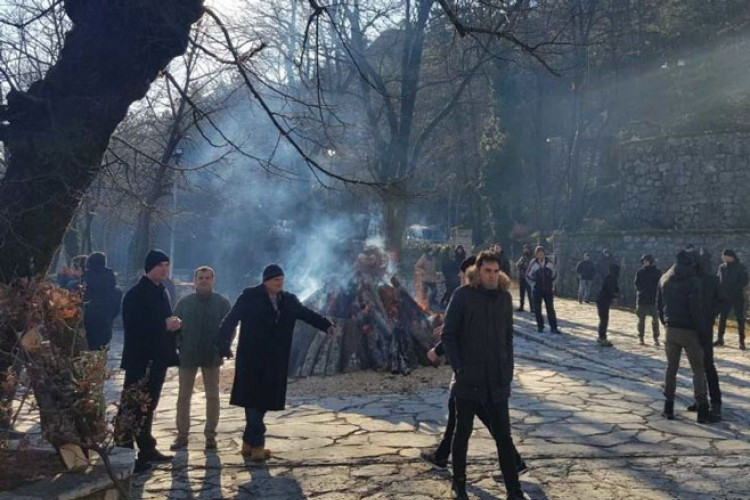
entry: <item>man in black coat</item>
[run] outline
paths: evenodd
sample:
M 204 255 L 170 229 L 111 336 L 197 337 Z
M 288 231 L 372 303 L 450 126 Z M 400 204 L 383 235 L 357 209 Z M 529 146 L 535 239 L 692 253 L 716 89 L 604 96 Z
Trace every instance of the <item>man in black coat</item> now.
M 730 311 L 734 310 L 739 334 L 739 346 L 741 350 L 745 350 L 745 312 L 744 289 L 748 283 L 748 273 L 746 267 L 740 262 L 736 253 L 730 249 L 723 251 L 723 262 L 720 266 L 718 272 L 721 293 L 726 301 L 720 313 L 719 320 L 718 338 L 714 346 L 723 346 L 727 319 Z
M 515 264 L 518 274 L 520 298 L 520 304 L 518 309 L 515 309 L 519 312 L 524 312 L 524 306 L 525 298 L 528 297 L 529 306 L 532 314 L 534 313 L 534 304 L 532 296 L 532 288 L 526 277 L 527 270 L 533 259 L 531 248 L 529 244 L 524 244 L 522 250 L 522 255 Z
M 606 277 L 596 300 L 598 316 L 600 321 L 598 328 L 598 344 L 603 347 L 612 347 L 612 343 L 608 340 L 607 335 L 611 306 L 615 298 L 619 297 L 619 282 L 620 268 L 618 264 L 614 263 L 610 267 L 610 271 Z
M 712 423 L 718 420 L 710 414 L 707 397 L 707 386 L 699 332 L 705 328 L 705 318 L 703 312 L 703 299 L 701 282 L 696 273 L 694 256 L 682 249 L 676 256 L 676 262 L 661 278 L 657 292 L 656 303 L 661 322 L 666 328 L 666 336 L 665 347 L 668 364 L 665 377 L 664 394 L 666 399 L 662 415 L 669 419 L 674 419 L 674 400 L 676 389 L 676 379 L 682 350 L 685 350 L 693 375 L 694 398 L 698 403 L 698 423 Z
M 500 270 L 508 276 L 512 275 L 511 274 L 511 266 L 510 259 L 505 255 L 504 251 L 504 247 L 502 243 L 495 243 L 490 249 L 496 256 L 500 265 Z
M 527 498 L 521 489 L 510 426 L 509 408 L 510 386 L 512 381 L 514 365 L 513 352 L 513 310 L 512 299 L 508 289 L 510 281 L 501 271 L 497 256 L 490 252 L 483 252 L 478 256 L 476 267 L 479 277 L 479 287 L 462 286 L 455 292 L 447 309 L 442 336 L 443 345 L 454 372 L 451 390 L 456 405 L 456 428 L 452 445 L 454 498 L 468 499 L 466 491 L 466 455 L 475 415 L 483 409 L 493 431 L 508 499 L 514 500 Z
M 460 279 L 461 266 L 466 258 L 466 251 L 462 245 L 457 245 L 451 258 L 446 260 L 443 264 L 442 270 L 445 281 L 445 291 L 440 303 L 441 306 L 445 307 L 449 301 L 452 294 L 460 285 L 461 277 Z
M 89 350 L 97 350 L 107 348 L 112 338 L 114 320 L 120 312 L 121 307 L 122 293 L 117 286 L 114 272 L 106 266 L 106 255 L 101 252 L 94 252 L 86 259 L 86 271 L 83 276 L 84 292 L 84 324 Z
M 267 411 L 283 410 L 285 406 L 289 358 L 291 350 L 293 333 L 296 321 L 301 320 L 330 335 L 335 335 L 334 326 L 329 320 L 302 305 L 295 295 L 283 290 L 284 272 L 278 265 L 273 264 L 266 267 L 263 272 L 263 284 L 245 289 L 222 322 L 219 334 L 220 353 L 224 357 L 232 357 L 231 346 L 237 325 L 241 322 L 240 335 L 237 351 L 234 382 L 231 393 L 230 404 L 245 408 L 246 428 L 243 437 L 242 455 L 251 457 L 252 461 L 264 461 L 272 455 L 265 447 L 266 428 L 263 421 Z
M 647 254 L 642 256 L 641 261 L 642 266 L 636 273 L 634 281 L 634 285 L 637 293 L 636 298 L 636 313 L 638 320 L 637 326 L 640 344 L 644 346 L 645 328 L 645 320 L 647 316 L 651 316 L 652 320 L 652 330 L 654 345 L 659 345 L 659 339 L 660 333 L 659 322 L 655 304 L 658 285 L 661 277 L 661 272 L 654 264 L 654 259 L 652 255 Z
M 152 428 L 154 412 L 158 404 L 168 367 L 177 366 L 179 362 L 175 341 L 175 332 L 181 328 L 180 319 L 173 316 L 168 295 L 163 284 L 164 279 L 168 276 L 170 263 L 168 255 L 158 250 L 151 250 L 145 260 L 145 274 L 125 295 L 122 308 L 124 331 L 124 345 L 121 366 L 125 371 L 122 409 L 131 412 L 135 412 L 141 426 L 135 439 L 139 449 L 136 472 L 141 472 L 150 468 L 150 462 L 168 461 L 173 457 L 160 453 L 156 447 L 156 441 L 152 434 Z M 139 407 L 131 408 L 125 392 L 133 387 L 142 387 L 145 393 L 150 399 L 143 413 Z M 133 447 L 132 430 L 120 428 L 118 432 L 119 446 Z
M 583 260 L 579 261 L 576 267 L 576 272 L 579 278 L 578 299 L 580 305 L 584 302 L 589 303 L 590 299 L 592 283 L 597 273 L 596 267 L 592 261 L 589 252 L 585 252 L 583 256 Z

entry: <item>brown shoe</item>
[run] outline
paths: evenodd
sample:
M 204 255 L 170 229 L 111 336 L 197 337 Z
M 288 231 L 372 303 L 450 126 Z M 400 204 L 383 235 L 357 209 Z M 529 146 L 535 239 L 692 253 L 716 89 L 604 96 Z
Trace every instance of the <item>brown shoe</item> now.
M 187 448 L 188 444 L 188 440 L 187 436 L 178 436 L 171 445 L 170 448 L 171 451 L 175 451 L 180 450 Z
M 261 447 L 251 448 L 251 461 L 261 462 L 266 460 L 270 458 L 271 454 L 270 450 L 265 449 Z
M 217 449 L 217 443 L 215 438 L 211 437 L 207 437 L 205 440 L 205 449 L 208 450 L 213 450 Z
M 242 444 L 241 453 L 242 456 L 249 457 L 253 454 L 252 453 L 253 448 L 249 445 L 243 442 Z

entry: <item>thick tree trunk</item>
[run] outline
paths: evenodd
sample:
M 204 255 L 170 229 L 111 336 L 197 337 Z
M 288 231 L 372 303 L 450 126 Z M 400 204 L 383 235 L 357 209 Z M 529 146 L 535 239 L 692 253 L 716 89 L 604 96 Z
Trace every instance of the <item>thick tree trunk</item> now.
M 191 27 L 203 14 L 203 0 L 66 0 L 63 7 L 74 26 L 67 34 L 58 60 L 42 80 L 35 82 L 26 92 L 12 91 L 7 95 L 7 106 L 0 110 L 0 139 L 4 144 L 8 158 L 7 170 L 0 186 L 0 281 L 10 282 L 17 278 L 45 274 L 83 195 L 101 168 L 101 161 L 111 135 L 125 116 L 130 105 L 143 97 L 158 74 L 172 59 L 186 51 Z M 0 351 L 0 388 L 9 362 L 8 356 Z M 0 345 L 9 346 L 11 332 L 0 332 Z
M 384 230 L 386 250 L 395 254 L 399 261 L 402 253 L 403 239 L 406 229 L 408 202 L 405 192 L 397 188 L 389 190 L 382 194 Z

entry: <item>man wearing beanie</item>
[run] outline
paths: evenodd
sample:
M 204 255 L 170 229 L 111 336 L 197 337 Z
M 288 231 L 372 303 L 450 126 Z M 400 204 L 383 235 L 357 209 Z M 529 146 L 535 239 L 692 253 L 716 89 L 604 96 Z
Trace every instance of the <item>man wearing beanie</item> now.
M 636 314 L 638 319 L 637 326 L 640 345 L 645 345 L 645 323 L 647 315 L 652 318 L 652 333 L 654 345 L 659 345 L 659 339 L 660 333 L 658 316 L 655 306 L 656 293 L 661 276 L 661 272 L 654 264 L 654 258 L 651 254 L 646 254 L 641 257 L 642 267 L 637 270 L 634 281 L 634 285 L 636 289 Z
M 330 335 L 335 335 L 333 324 L 325 318 L 304 306 L 294 294 L 284 291 L 284 272 L 278 265 L 272 264 L 264 269 L 262 276 L 263 283 L 254 287 L 245 289 L 222 322 L 219 334 L 220 355 L 228 358 L 232 356 L 231 347 L 237 325 L 241 323 L 234 380 L 229 404 L 245 408 L 246 424 L 241 453 L 255 461 L 264 461 L 272 456 L 270 450 L 265 448 L 265 432 L 264 418 L 267 411 L 276 411 L 285 409 L 288 368 L 293 333 L 296 321 L 301 320 Z
M 723 263 L 719 266 L 718 274 L 720 285 L 720 292 L 724 299 L 724 304 L 720 313 L 719 321 L 718 336 L 715 346 L 723 346 L 726 324 L 729 313 L 733 310 L 736 318 L 739 336 L 739 346 L 741 350 L 745 350 L 745 312 L 744 289 L 748 283 L 748 274 L 747 270 L 733 250 L 728 249 L 723 252 Z
M 156 447 L 156 441 L 152 434 L 153 415 L 158 404 L 168 367 L 179 365 L 174 335 L 181 327 L 180 319 L 173 316 L 169 298 L 162 281 L 169 275 L 170 258 L 161 250 L 150 250 L 145 261 L 145 275 L 125 294 L 122 310 L 124 330 L 124 345 L 121 366 L 125 371 L 121 410 L 134 414 L 141 425 L 135 438 L 139 451 L 135 467 L 136 473 L 150 469 L 150 463 L 168 461 L 173 457 L 159 453 Z M 129 407 L 125 392 L 141 383 L 149 400 L 145 413 L 139 406 L 135 408 Z M 133 448 L 133 433 L 128 424 L 122 423 L 117 432 L 118 445 Z

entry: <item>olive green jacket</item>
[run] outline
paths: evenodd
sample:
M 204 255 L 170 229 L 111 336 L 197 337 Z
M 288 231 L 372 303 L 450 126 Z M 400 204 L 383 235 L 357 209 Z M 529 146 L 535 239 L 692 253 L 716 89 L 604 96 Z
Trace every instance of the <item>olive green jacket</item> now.
M 218 341 L 219 327 L 223 318 L 231 308 L 230 302 L 220 294 L 212 293 L 207 295 L 192 293 L 179 301 L 173 313 L 182 320 L 182 329 L 176 333 L 176 340 L 180 361 L 180 366 L 193 368 L 200 367 L 215 367 L 222 365 L 222 359 L 219 354 Z

